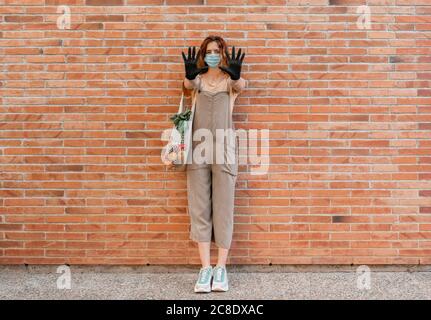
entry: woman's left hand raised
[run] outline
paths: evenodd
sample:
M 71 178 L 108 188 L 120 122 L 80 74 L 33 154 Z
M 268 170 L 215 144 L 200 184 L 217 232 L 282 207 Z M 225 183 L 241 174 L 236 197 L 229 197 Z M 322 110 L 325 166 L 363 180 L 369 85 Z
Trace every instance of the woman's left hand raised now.
M 242 62 L 245 56 L 244 52 L 241 56 L 241 47 L 239 50 L 237 54 L 237 56 L 235 56 L 235 48 L 233 45 L 232 52 L 232 56 L 229 55 L 227 48 L 225 48 L 225 52 L 227 60 L 227 67 L 221 66 L 219 66 L 219 68 L 229 74 L 232 80 L 236 80 L 240 79 L 240 77 Z

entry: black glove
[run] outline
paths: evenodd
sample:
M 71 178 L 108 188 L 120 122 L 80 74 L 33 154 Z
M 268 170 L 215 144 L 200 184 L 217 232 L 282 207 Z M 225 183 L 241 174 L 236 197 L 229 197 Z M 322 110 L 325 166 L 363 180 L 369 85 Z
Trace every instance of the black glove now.
M 232 53 L 232 57 L 230 57 L 227 48 L 225 49 L 225 53 L 227 58 L 227 62 L 228 66 L 227 67 L 219 66 L 219 68 L 229 74 L 232 80 L 236 80 L 240 79 L 240 77 L 242 62 L 245 56 L 244 52 L 241 57 L 241 47 L 239 50 L 237 56 L 235 56 L 235 48 L 233 45 Z
M 198 74 L 207 72 L 208 70 L 208 66 L 199 69 L 197 66 L 197 63 L 200 52 L 200 48 L 196 56 L 195 51 L 195 47 L 193 47 L 193 51 L 191 51 L 191 47 L 189 47 L 188 50 L 188 55 L 187 59 L 185 55 L 182 51 L 183 61 L 184 59 L 186 78 L 189 80 L 194 80 Z

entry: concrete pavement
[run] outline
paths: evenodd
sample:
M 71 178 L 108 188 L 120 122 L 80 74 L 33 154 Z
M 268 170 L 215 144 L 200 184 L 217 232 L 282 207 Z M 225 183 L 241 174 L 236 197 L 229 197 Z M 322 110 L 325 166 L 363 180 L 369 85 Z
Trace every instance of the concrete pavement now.
M 61 267 L 53 265 L 37 266 L 18 266 L 0 266 L 0 300 L 15 299 L 296 299 L 431 299 L 431 266 L 364 266 L 357 270 L 358 266 L 293 266 L 289 265 L 277 266 L 227 266 L 230 288 L 227 293 L 194 294 L 193 287 L 198 274 L 199 266 L 79 266 Z M 69 282 L 71 289 L 67 289 Z

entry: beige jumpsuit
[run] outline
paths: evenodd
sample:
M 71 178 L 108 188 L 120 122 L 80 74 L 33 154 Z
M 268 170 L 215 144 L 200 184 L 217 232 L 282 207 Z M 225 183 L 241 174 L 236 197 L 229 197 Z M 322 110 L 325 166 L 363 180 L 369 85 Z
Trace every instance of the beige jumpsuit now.
M 202 83 L 198 87 L 192 133 L 197 141 L 193 141 L 192 147 L 193 157 L 192 163 L 187 164 L 188 209 L 191 220 L 190 239 L 199 242 L 215 242 L 218 247 L 229 249 L 232 243 L 235 186 L 238 173 L 238 164 L 237 145 L 235 135 L 235 127 L 232 119 L 231 98 L 229 94 L 229 88 L 225 85 L 223 91 L 213 92 L 208 91 Z M 196 149 L 199 144 L 206 141 L 207 137 L 198 138 L 194 135 L 198 129 L 204 129 L 211 133 L 211 139 L 213 140 L 212 153 L 206 154 L 207 150 Z M 216 129 L 228 129 L 220 131 L 228 136 L 222 140 L 216 133 Z M 202 163 L 195 158 L 204 155 L 209 156 Z M 221 158 L 217 158 L 218 151 L 222 153 Z

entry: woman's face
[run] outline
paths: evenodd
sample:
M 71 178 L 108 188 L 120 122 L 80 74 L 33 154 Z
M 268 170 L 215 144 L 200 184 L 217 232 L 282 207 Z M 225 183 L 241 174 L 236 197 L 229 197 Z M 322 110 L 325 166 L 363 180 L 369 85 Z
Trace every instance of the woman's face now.
M 208 43 L 205 54 L 205 58 L 204 59 L 207 65 L 211 68 L 216 68 L 219 66 L 221 59 L 221 51 L 217 43 L 218 42 L 213 41 L 209 43 Z
M 215 41 L 211 41 L 213 42 L 208 43 L 206 50 L 206 54 L 221 54 L 220 49 L 217 42 Z

